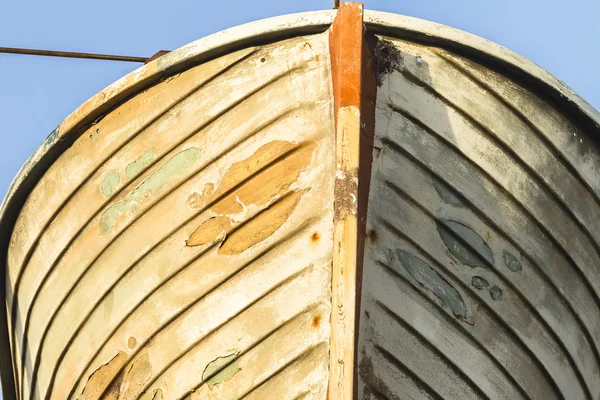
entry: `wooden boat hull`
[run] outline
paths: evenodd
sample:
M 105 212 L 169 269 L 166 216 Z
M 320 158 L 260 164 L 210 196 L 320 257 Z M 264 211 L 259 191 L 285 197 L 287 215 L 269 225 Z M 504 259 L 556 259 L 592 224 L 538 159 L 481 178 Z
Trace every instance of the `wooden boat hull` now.
M 600 281 L 596 279 L 600 257 L 600 158 L 598 113 L 546 72 L 499 47 L 457 31 L 405 17 L 363 11 L 360 4 L 343 4 L 339 11 L 284 17 L 215 35 L 163 56 L 101 92 L 64 121 L 30 160 L 13 183 L 1 210 L 7 311 L 3 318 L 5 356 L 0 360 L 5 396 L 21 399 L 204 399 L 499 398 L 596 399 L 600 393 Z

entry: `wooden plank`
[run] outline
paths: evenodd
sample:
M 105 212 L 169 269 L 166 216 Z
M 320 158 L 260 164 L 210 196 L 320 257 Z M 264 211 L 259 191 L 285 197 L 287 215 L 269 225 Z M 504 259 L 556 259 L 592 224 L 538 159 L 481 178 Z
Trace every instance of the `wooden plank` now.
M 355 393 L 356 375 L 355 358 L 358 320 L 355 316 L 360 306 L 359 296 L 361 290 L 365 224 L 372 155 L 371 146 L 374 126 L 375 78 L 371 53 L 364 36 L 362 3 L 342 3 L 330 31 L 330 44 L 334 105 L 336 124 L 336 165 L 335 190 L 334 240 L 332 283 L 332 329 L 330 359 L 330 371 L 328 395 L 329 399 L 352 399 Z

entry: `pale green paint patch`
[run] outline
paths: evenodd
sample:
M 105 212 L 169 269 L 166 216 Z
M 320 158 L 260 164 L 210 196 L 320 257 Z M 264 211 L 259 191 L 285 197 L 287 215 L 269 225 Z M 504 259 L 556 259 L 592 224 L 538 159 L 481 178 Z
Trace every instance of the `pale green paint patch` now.
M 114 191 L 120 182 L 120 178 L 119 173 L 115 170 L 109 170 L 103 180 L 101 184 L 101 190 L 105 197 L 109 197 Z
M 241 370 L 236 359 L 238 352 L 224 357 L 219 357 L 208 364 L 205 369 L 202 376 L 202 380 L 206 382 L 210 389 L 211 389 L 217 384 L 230 379 L 239 371 Z
M 396 254 L 401 263 L 410 276 L 424 288 L 435 296 L 451 309 L 454 315 L 466 319 L 467 315 L 466 307 L 460 293 L 434 269 L 424 261 L 408 252 L 397 248 Z
M 200 156 L 200 148 L 193 147 L 178 153 L 131 192 L 122 200 L 114 204 L 104 212 L 101 216 L 99 224 L 99 230 L 101 235 L 106 235 L 112 232 L 118 219 L 127 213 L 134 214 L 139 211 L 139 205 L 143 203 L 148 197 L 155 194 L 170 181 L 185 174 L 196 162 Z
M 152 161 L 154 157 L 154 149 L 150 149 L 145 152 L 137 159 L 131 163 L 126 166 L 125 172 L 126 178 L 130 179 L 136 176 L 149 165 Z

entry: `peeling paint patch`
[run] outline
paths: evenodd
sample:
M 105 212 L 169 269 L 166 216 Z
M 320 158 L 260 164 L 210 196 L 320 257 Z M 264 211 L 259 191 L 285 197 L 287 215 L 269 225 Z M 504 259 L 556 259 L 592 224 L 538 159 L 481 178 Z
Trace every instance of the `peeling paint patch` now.
M 434 187 L 441 198 L 447 203 L 457 207 L 465 207 L 465 204 L 462 199 L 460 195 L 452 188 L 444 182 L 434 177 L 433 182 Z
M 58 138 L 58 134 L 59 128 L 57 127 L 50 133 L 44 141 L 43 144 L 44 147 L 47 148 L 51 147 L 56 142 Z
M 334 191 L 334 220 L 344 220 L 348 215 L 355 215 L 357 211 L 358 189 L 358 168 L 355 168 L 351 171 L 347 171 L 337 170 Z
M 152 377 L 152 367 L 149 361 L 148 355 L 145 353 L 136 360 L 125 374 L 121 388 L 121 394 L 119 399 L 126 400 L 137 398 L 136 396 L 143 387 L 149 382 Z
M 489 267 L 494 264 L 493 253 L 482 237 L 470 228 L 463 224 L 452 220 L 438 220 L 437 225 L 438 231 L 448 250 L 461 262 L 466 265 L 473 267 Z
M 186 242 L 186 246 L 196 246 L 210 244 L 216 241 L 224 241 L 227 233 L 231 230 L 233 226 L 230 218 L 225 216 L 217 216 L 209 219 L 202 224 L 194 231 Z
M 153 195 L 170 181 L 185 174 L 196 162 L 200 156 L 200 148 L 193 147 L 185 150 L 177 154 L 168 161 L 160 168 L 138 186 L 122 200 L 114 204 L 105 211 L 101 216 L 99 224 L 99 230 L 101 235 L 106 235 L 111 233 L 120 218 L 127 214 L 136 214 L 139 210 L 139 205 L 143 203 L 148 197 Z
M 188 199 L 188 204 L 193 208 L 201 208 L 251 177 L 253 178 L 244 184 L 232 195 L 228 196 L 216 206 L 226 213 L 233 214 L 243 210 L 239 203 L 247 204 L 263 204 L 271 199 L 274 192 L 280 192 L 286 190 L 298 177 L 301 172 L 307 168 L 316 144 L 312 142 L 305 142 L 298 146 L 290 142 L 284 141 L 272 141 L 260 147 L 252 156 L 231 165 L 226 172 L 221 180 L 218 189 L 214 191 L 212 182 L 204 186 L 202 196 L 195 193 Z M 275 162 L 280 158 L 293 151 L 283 162 Z M 267 185 L 271 183 L 268 187 L 262 189 L 261 185 Z M 252 195 L 253 199 L 247 198 Z M 218 209 L 214 212 L 220 213 Z M 235 199 L 239 197 L 239 202 Z
M 202 375 L 202 379 L 209 387 L 210 390 L 216 385 L 224 381 L 231 379 L 241 369 L 238 365 L 237 358 L 238 353 L 234 353 L 227 356 L 219 357 L 209 363 L 206 367 Z
M 126 166 L 125 172 L 126 178 L 130 179 L 134 177 L 150 165 L 154 157 L 154 149 L 150 149 L 145 152 L 136 160 Z
M 245 207 L 251 204 L 264 208 L 274 200 L 285 195 L 291 185 L 308 166 L 311 160 L 316 144 L 312 142 L 304 143 L 286 157 L 278 162 L 269 166 L 240 187 L 233 193 L 212 207 L 212 211 L 218 214 L 236 214 L 244 211 Z M 231 187 L 249 176 L 248 171 L 257 170 L 260 162 L 266 158 L 277 158 L 274 153 L 269 157 L 263 153 L 270 149 L 262 150 L 274 142 L 272 142 L 259 149 L 252 157 L 240 163 L 235 163 L 225 175 L 215 195 L 223 193 L 225 188 Z M 283 142 L 287 148 L 291 143 Z
M 489 283 L 484 278 L 477 276 L 473 276 L 472 279 L 471 283 L 474 288 L 481 290 L 488 289 L 489 287 Z
M 511 253 L 505 250 L 503 253 L 503 260 L 505 265 L 510 271 L 514 272 L 518 272 L 522 270 L 522 266 L 516 256 L 515 256 Z
M 218 241 L 222 242 L 219 254 L 238 254 L 264 240 L 278 229 L 289 216 L 306 190 L 289 192 L 290 187 L 310 164 L 316 143 L 312 142 L 304 142 L 298 145 L 284 141 L 272 141 L 262 146 L 251 156 L 244 160 L 234 163 L 225 173 L 216 191 L 212 183 L 205 184 L 201 195 L 195 192 L 187 200 L 187 204 L 193 208 L 203 208 L 225 194 L 227 194 L 208 210 L 213 216 L 204 222 L 194 231 L 186 242 L 187 247 L 210 244 Z M 253 219 L 244 224 L 253 215 Z M 239 230 L 234 229 L 242 224 Z
M 410 276 L 428 291 L 435 295 L 444 304 L 451 309 L 455 316 L 466 319 L 467 313 L 465 305 L 459 292 L 436 271 L 425 262 L 412 254 L 400 249 L 396 249 L 396 255 Z
M 113 169 L 108 171 L 101 184 L 101 191 L 105 197 L 109 197 L 114 191 L 118 186 L 120 182 L 120 174 L 115 170 Z
M 238 254 L 259 243 L 271 236 L 275 231 L 281 227 L 295 209 L 301 198 L 309 189 L 296 191 L 266 209 L 240 228 L 232 233 L 225 241 L 219 250 L 219 254 L 233 255 Z
M 503 292 L 498 286 L 494 285 L 490 290 L 490 294 L 493 300 L 498 300 L 502 299 L 503 293 Z
M 123 351 L 119 351 L 118 354 L 105 364 L 101 366 L 90 375 L 81 395 L 78 400 L 85 400 L 98 399 L 111 382 L 115 376 L 119 374 L 127 359 L 127 355 Z
M 204 208 L 207 205 L 206 200 L 212 196 L 214 192 L 214 183 L 206 183 L 203 189 L 202 194 L 194 193 L 188 198 L 187 203 L 191 208 L 196 209 Z

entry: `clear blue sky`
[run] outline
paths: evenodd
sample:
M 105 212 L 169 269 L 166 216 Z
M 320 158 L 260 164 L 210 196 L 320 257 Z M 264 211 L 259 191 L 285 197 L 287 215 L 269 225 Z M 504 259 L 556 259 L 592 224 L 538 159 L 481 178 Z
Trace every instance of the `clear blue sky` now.
M 94 1 L 69 0 L 51 1 L 26 1 L 0 0 L 0 46 L 35 48 L 131 55 L 149 56 L 162 49 L 172 50 L 209 34 L 250 21 L 290 13 L 332 8 L 332 0 L 207 1 L 197 0 L 172 0 L 168 2 L 112 0 Z M 494 41 L 532 60 L 564 81 L 596 108 L 600 108 L 600 79 L 598 74 L 600 61 L 600 0 L 425 0 L 365 0 L 366 8 L 413 16 L 449 25 Z M 77 60 L 0 54 L 0 193 L 3 197 L 7 187 L 21 165 L 50 132 L 69 114 L 90 97 L 112 82 L 135 69 L 137 64 L 102 61 Z

